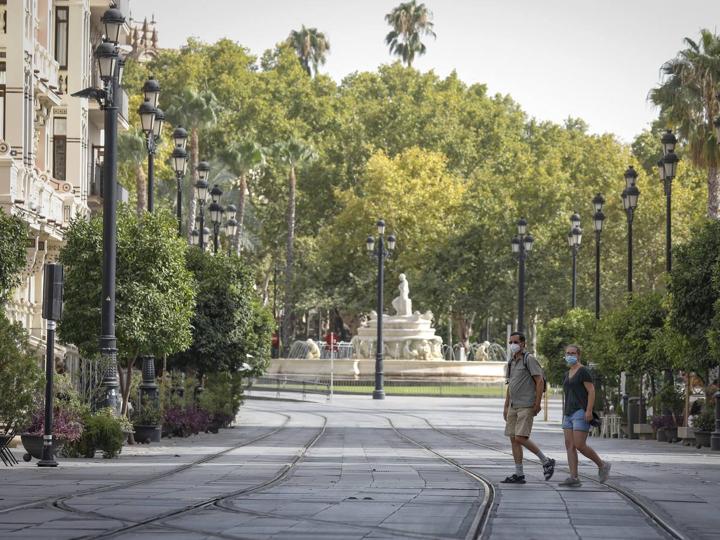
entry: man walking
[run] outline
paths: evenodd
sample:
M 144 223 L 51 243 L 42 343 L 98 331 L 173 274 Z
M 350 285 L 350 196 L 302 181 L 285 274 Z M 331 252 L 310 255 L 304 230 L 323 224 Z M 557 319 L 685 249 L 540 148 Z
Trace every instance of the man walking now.
M 523 468 L 523 447 L 536 454 L 543 464 L 543 472 L 546 482 L 553 476 L 556 461 L 547 457 L 530 438 L 534 417 L 541 411 L 541 401 L 545 384 L 542 369 L 535 357 L 525 351 L 526 340 L 524 335 L 518 332 L 514 332 L 510 335 L 509 344 L 511 356 L 508 362 L 506 374 L 508 385 L 504 407 L 503 416 L 506 422 L 505 435 L 510 438 L 515 466 L 515 473 L 505 478 L 501 483 L 526 484 Z

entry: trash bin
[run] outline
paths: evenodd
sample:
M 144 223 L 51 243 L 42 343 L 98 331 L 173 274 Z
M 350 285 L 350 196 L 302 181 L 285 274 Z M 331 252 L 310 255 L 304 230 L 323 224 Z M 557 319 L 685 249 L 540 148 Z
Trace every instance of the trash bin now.
M 638 396 L 628 398 L 627 418 L 629 438 L 633 439 L 637 439 L 638 435 L 634 431 L 634 425 L 640 422 L 640 397 Z

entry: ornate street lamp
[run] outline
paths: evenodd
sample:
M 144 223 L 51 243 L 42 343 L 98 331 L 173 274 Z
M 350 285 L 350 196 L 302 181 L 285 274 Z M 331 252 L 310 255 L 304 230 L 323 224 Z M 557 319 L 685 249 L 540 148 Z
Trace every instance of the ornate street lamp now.
M 600 319 L 600 252 L 601 234 L 605 217 L 605 216 L 602 210 L 605 200 L 599 192 L 593 199 L 592 201 L 595 212 L 593 218 L 593 222 L 595 234 L 595 313 L 596 319 Z
M 73 93 L 72 97 L 92 98 L 98 101 L 104 113 L 103 206 L 103 253 L 100 352 L 102 357 L 104 373 L 101 383 L 104 389 L 101 405 L 119 411 L 119 382 L 117 374 L 117 342 L 115 333 L 116 249 L 117 224 L 116 220 L 117 156 L 118 108 L 115 99 L 119 88 L 120 66 L 120 55 L 117 45 L 125 19 L 121 11 L 114 7 L 105 11 L 101 19 L 104 29 L 105 37 L 95 50 L 95 56 L 100 77 L 104 85 L 100 89 L 92 87 Z
M 524 217 L 517 221 L 517 227 L 518 235 L 513 238 L 511 242 L 512 252 L 518 256 L 519 269 L 518 278 L 518 312 L 517 331 L 521 333 L 524 331 L 525 290 L 525 261 L 533 246 L 534 238 L 527 231 L 527 222 Z
M 149 101 L 153 106 L 153 107 L 157 107 L 159 102 L 160 86 L 157 80 L 151 75 L 144 84 L 142 89 L 144 94 L 144 99 Z
M 154 161 L 158 142 L 159 144 L 165 117 L 163 111 L 152 103 L 156 96 L 152 95 L 150 98 L 146 97 L 144 101 L 140 106 L 138 111 L 141 121 L 141 126 L 146 138 L 146 147 L 148 155 L 148 173 L 147 196 L 147 207 L 149 212 L 154 212 Z
M 176 177 L 176 213 L 178 225 L 178 235 L 182 237 L 182 180 L 186 172 L 188 159 L 188 155 L 186 150 L 186 146 L 188 135 L 186 130 L 181 125 L 173 130 L 172 139 L 173 137 L 174 147 L 171 158 Z
M 635 183 L 638 175 L 631 165 L 626 171 L 624 175 L 627 187 L 623 190 L 622 195 L 623 205 L 626 213 L 628 228 L 628 259 L 627 282 L 627 289 L 628 293 L 632 293 L 633 252 L 632 229 L 634 214 L 637 207 L 640 192 Z
M 666 198 L 666 271 L 670 274 L 672 266 L 671 215 L 672 180 L 675 178 L 679 159 L 674 151 L 676 139 L 669 129 L 661 139 L 663 147 L 664 156 L 658 163 L 661 179 L 663 181 L 664 191 Z
M 389 235 L 386 241 L 384 236 L 385 230 L 385 224 L 384 220 L 380 219 L 376 223 L 378 233 L 377 242 L 373 236 L 368 236 L 366 243 L 366 248 L 369 253 L 378 258 L 377 289 L 377 331 L 376 350 L 375 373 L 375 388 L 372 395 L 373 399 L 385 399 L 384 387 L 383 354 L 384 347 L 383 336 L 383 305 L 384 261 L 395 248 L 396 243 L 396 239 L 394 235 Z M 384 247 L 387 242 L 387 249 Z
M 580 227 L 581 220 L 577 213 L 573 213 L 570 219 L 571 225 L 571 229 L 568 234 L 568 243 L 572 253 L 572 281 L 571 304 L 571 308 L 575 308 L 577 304 L 577 297 L 576 293 L 577 287 L 577 254 L 581 243 L 582 235 L 582 231 Z
M 201 250 L 204 251 L 208 236 L 210 236 L 205 234 L 206 230 L 204 220 L 204 209 L 208 191 L 208 184 L 207 179 L 209 175 L 210 167 L 206 161 L 202 161 L 198 164 L 197 168 L 199 180 L 195 183 L 195 193 L 197 201 L 199 205 L 200 215 L 199 232 L 200 230 L 200 240 L 199 245 Z

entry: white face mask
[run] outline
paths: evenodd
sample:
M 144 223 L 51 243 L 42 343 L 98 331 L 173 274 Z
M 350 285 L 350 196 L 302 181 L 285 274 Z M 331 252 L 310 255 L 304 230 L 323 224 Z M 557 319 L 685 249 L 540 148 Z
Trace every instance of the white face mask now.
M 520 351 L 521 348 L 519 344 L 515 343 L 511 343 L 509 347 L 511 354 L 513 354 L 513 355 Z

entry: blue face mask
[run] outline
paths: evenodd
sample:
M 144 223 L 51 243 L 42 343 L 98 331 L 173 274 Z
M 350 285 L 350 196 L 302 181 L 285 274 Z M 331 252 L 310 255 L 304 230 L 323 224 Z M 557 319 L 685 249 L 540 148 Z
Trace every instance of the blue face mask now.
M 573 355 L 566 355 L 565 358 L 566 364 L 569 366 L 575 365 L 578 361 L 577 356 Z

